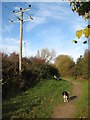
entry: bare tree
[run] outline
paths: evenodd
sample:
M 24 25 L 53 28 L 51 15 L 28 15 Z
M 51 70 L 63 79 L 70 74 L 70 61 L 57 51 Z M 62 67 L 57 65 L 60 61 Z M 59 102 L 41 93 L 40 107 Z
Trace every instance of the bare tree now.
M 45 59 L 45 62 L 50 62 L 54 60 L 56 55 L 56 53 L 54 49 L 49 50 L 48 48 L 44 48 L 42 49 L 37 51 L 36 57 L 39 58 Z

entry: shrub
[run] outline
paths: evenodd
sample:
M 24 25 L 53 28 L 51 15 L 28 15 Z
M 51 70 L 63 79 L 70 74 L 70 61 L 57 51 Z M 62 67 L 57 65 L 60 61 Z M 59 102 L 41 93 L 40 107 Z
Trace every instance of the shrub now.
M 25 85 L 26 83 L 28 87 L 29 85 L 29 87 L 32 86 L 42 80 L 45 79 L 51 78 L 55 75 L 59 76 L 59 74 L 56 68 L 53 66 L 47 63 L 42 59 L 40 58 L 36 58 L 35 56 L 35 58 L 31 58 L 29 63 L 26 63 L 25 69 L 24 69 L 23 73 L 23 77 L 25 81 Z M 33 61 L 31 60 L 33 59 Z
M 11 55 L 6 55 L 4 52 L 2 55 L 2 96 L 3 98 L 7 97 L 10 93 L 17 93 L 19 89 L 20 83 L 19 77 L 18 66 L 18 55 L 15 53 L 9 54 Z
M 23 69 L 22 73 L 22 77 L 19 76 L 19 68 L 18 70 L 19 65 L 18 61 L 19 57 L 19 55 L 14 52 L 15 53 L 13 53 L 9 55 L 8 55 L 4 53 L 2 55 L 2 79 L 3 79 L 2 83 L 3 95 L 2 93 L 3 98 L 5 98 L 10 95 L 15 94 L 21 91 L 28 89 L 29 87 L 33 87 L 35 85 L 40 81 L 44 79 L 52 78 L 55 75 L 59 75 L 57 69 L 53 66 L 47 63 L 46 63 L 44 59 L 34 57 L 28 58 L 23 58 L 23 63 L 22 65 Z

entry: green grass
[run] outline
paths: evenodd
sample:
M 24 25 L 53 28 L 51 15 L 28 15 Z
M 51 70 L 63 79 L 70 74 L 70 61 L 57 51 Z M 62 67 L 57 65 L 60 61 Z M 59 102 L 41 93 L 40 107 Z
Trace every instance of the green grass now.
M 65 77 L 61 77 L 64 79 L 70 81 L 75 80 L 75 77 L 69 76 Z
M 77 111 L 75 115 L 75 117 L 78 117 L 76 118 L 81 117 L 86 117 L 87 119 L 88 115 L 88 81 L 84 80 L 79 80 L 78 82 L 80 83 L 82 91 L 82 93 L 76 105 L 77 109 Z
M 35 87 L 30 89 L 26 91 L 21 93 L 15 97 L 13 98 L 11 98 L 5 101 L 3 101 L 3 119 L 6 118 L 12 119 L 17 118 L 25 118 L 23 119 L 28 118 L 50 118 L 52 114 L 53 110 L 53 109 L 56 105 L 64 103 L 63 102 L 63 98 L 62 100 L 61 92 L 64 90 L 70 91 L 72 87 L 72 84 L 70 82 L 63 80 L 59 81 L 53 80 L 45 80 L 43 81 L 42 81 L 35 86 Z

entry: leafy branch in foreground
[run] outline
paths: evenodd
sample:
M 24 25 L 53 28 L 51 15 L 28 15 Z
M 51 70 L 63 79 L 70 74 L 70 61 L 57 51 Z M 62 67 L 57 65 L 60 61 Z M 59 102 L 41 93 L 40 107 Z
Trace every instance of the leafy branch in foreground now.
M 70 3 L 71 8 L 73 12 L 77 12 L 79 16 L 82 16 L 85 20 L 86 21 L 90 20 L 90 1 L 86 2 L 84 2 L 86 1 L 82 2 L 79 0 L 72 0 Z M 80 38 L 80 36 L 81 38 L 83 34 L 86 38 L 89 38 L 90 36 L 90 25 L 89 25 L 87 26 L 86 27 L 86 28 L 76 31 L 76 35 L 79 40 Z M 78 43 L 78 41 L 77 40 L 73 40 L 74 43 Z M 89 41 L 85 41 L 83 43 L 85 44 Z

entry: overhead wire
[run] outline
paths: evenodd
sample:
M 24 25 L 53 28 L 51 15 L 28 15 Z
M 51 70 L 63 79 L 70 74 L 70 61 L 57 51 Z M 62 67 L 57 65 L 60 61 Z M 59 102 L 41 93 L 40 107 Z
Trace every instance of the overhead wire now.
M 29 5 L 31 5 L 27 2 L 24 2 Z
M 24 2 L 28 5 L 31 5 L 29 3 L 31 2 Z M 32 10 L 38 10 L 36 8 L 32 8 Z
M 9 30 L 7 29 L 7 27 L 4 22 L 4 27 L 6 27 L 4 28 L 6 32 L 7 31 L 8 34 L 8 37 L 10 36 L 10 33 Z M 2 4 L 4 6 L 4 8 L 6 8 L 9 11 L 11 12 L 11 9 L 7 6 L 3 4 Z M 5 18 L 7 18 L 9 20 L 9 17 L 7 17 L 7 15 L 4 15 Z M 2 22 L 3 23 L 3 22 Z M 3 25 L 3 24 L 2 25 Z
M 11 14 L 11 9 L 7 6 L 3 4 L 2 6 L 3 6 L 9 11 L 10 11 Z M 5 17 L 6 17 L 6 16 L 5 15 Z
M 7 10 L 10 11 L 11 14 L 11 11 L 14 11 L 9 7 L 7 5 L 4 4 L 3 5 Z M 33 20 L 33 19 L 27 11 L 26 12 L 29 17 L 29 18 Z M 16 14 L 14 14 L 18 20 L 19 18 Z M 7 17 L 9 19 L 10 22 L 13 22 L 13 20 L 10 20 L 10 18 Z M 20 2 L 20 4 L 24 5 Z M 18 6 L 15 4 L 15 6 Z M 25 2 L 26 3 L 26 2 Z M 13 12 L 12 12 L 13 13 Z M 12 15 L 13 15 L 13 14 Z
M 11 13 L 11 9 L 7 6 L 3 4 L 4 7 L 8 9 L 6 10 L 9 10 Z
M 10 11 L 10 13 L 14 13 L 12 12 L 13 10 L 6 5 L 3 4 L 3 5 L 8 11 Z M 14 14 L 18 20 L 19 18 L 16 14 Z M 10 20 L 10 18 L 8 18 L 10 21 L 13 22 L 13 20 Z M 13 15 L 13 14 L 12 14 Z

